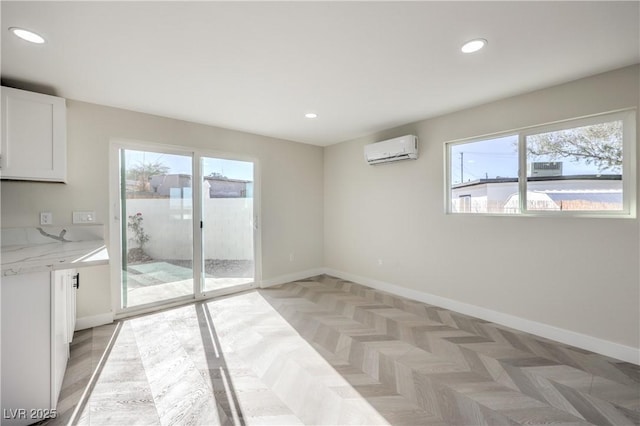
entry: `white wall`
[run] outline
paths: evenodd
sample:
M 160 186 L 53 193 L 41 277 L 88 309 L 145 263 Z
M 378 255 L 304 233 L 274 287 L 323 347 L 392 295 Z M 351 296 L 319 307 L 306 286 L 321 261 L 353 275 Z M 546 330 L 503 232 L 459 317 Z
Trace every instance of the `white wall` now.
M 204 198 L 203 203 L 203 212 L 204 232 L 203 243 L 205 259 L 250 260 L 254 259 L 253 240 L 253 198 Z M 127 215 L 135 215 L 141 212 L 143 219 L 142 224 L 144 231 L 151 239 L 144 246 L 144 252 L 155 259 L 168 259 L 193 260 L 192 208 L 178 209 L 171 208 L 171 201 L 182 201 L 165 198 L 156 198 L 154 199 L 126 199 Z M 135 242 L 129 241 L 129 249 L 139 247 Z M 129 240 L 134 238 L 134 232 L 128 229 Z
M 458 216 L 444 214 L 444 142 L 639 105 L 640 81 L 639 66 L 634 66 L 453 113 L 325 148 L 325 265 L 331 269 L 416 291 L 445 298 L 636 348 L 640 346 L 639 219 L 593 219 Z M 421 153 L 419 160 L 372 167 L 364 163 L 362 151 L 365 144 L 410 133 L 419 136 Z
M 49 211 L 53 213 L 54 225 L 70 224 L 73 210 L 95 210 L 99 221 L 109 227 L 109 199 L 108 164 L 110 140 L 126 139 L 207 149 L 257 158 L 259 162 L 261 193 L 262 271 L 263 279 L 274 279 L 283 276 L 323 266 L 323 149 L 319 147 L 118 109 L 75 101 L 67 100 L 68 149 L 68 184 L 1 181 L 2 227 L 38 226 L 38 211 Z M 79 316 L 96 316 L 110 311 L 108 280 L 103 278 L 108 269 L 100 268 L 100 277 L 91 281 L 88 276 L 84 281 L 83 295 L 78 308 Z M 118 256 L 117 251 L 110 248 L 110 256 Z M 290 253 L 295 253 L 294 260 L 290 261 Z M 92 284 L 95 291 L 89 293 Z M 104 235 L 110 235 L 107 228 Z

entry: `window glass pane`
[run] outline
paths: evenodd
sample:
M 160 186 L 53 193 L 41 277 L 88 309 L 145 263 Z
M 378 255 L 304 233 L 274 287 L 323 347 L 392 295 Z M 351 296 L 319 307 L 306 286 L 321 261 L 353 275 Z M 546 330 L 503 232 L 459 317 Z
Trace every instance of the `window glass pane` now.
M 527 209 L 537 211 L 619 211 L 623 209 L 622 165 L 623 153 L 623 124 L 621 120 L 526 136 L 527 188 Z
M 204 223 L 202 236 L 203 258 L 203 291 L 207 294 L 248 284 L 255 281 L 254 243 L 254 202 L 253 198 L 254 178 L 254 162 L 208 157 L 202 157 L 201 162 L 202 178 L 202 216 Z
M 514 135 L 472 142 L 449 145 L 450 161 L 449 168 L 451 188 L 450 186 L 451 212 L 458 213 L 519 213 L 517 200 L 514 206 L 508 205 L 509 200 L 518 193 L 518 137 Z
M 193 244 L 192 199 L 192 156 L 149 151 L 121 149 L 121 192 L 122 214 L 127 220 L 122 222 L 122 282 L 121 307 L 125 308 L 167 301 L 193 294 Z

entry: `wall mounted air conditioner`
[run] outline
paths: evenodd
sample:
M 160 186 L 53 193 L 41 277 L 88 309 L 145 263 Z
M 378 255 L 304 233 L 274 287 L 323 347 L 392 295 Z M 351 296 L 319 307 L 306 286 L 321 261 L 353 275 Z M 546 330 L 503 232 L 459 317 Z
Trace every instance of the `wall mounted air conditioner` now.
M 416 136 L 412 135 L 408 135 L 384 141 L 366 145 L 364 147 L 364 156 L 368 164 L 372 165 L 396 161 L 412 159 L 418 159 L 418 140 Z

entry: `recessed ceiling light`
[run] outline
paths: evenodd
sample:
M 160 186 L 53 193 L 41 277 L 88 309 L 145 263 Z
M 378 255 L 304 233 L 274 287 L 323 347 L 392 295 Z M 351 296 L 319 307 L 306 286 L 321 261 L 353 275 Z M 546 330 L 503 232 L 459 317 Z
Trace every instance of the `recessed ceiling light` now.
M 314 119 L 318 117 L 319 116 L 315 113 L 309 112 L 311 113 L 307 113 L 306 112 L 305 117 L 310 119 Z
M 472 53 L 477 51 L 481 49 L 486 46 L 487 42 L 487 40 L 478 38 L 480 39 L 477 39 L 471 40 L 467 42 L 461 47 L 461 51 L 464 53 Z
M 31 31 L 24 29 L 16 27 L 12 27 L 8 29 L 18 37 L 22 39 L 32 43 L 41 44 L 45 42 L 43 37 Z

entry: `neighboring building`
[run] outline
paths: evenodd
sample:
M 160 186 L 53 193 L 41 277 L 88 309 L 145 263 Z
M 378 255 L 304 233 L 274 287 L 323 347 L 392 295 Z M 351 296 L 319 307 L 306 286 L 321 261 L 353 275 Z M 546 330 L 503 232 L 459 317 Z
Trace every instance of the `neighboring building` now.
M 459 212 L 493 212 L 491 213 L 503 212 L 503 208 L 509 197 L 518 192 L 518 178 L 487 178 L 453 185 L 451 192 L 452 211 Z
M 245 198 L 253 196 L 253 182 L 245 180 L 231 179 L 219 175 L 217 176 L 204 176 L 205 182 L 209 184 L 209 198 Z
M 533 210 L 622 210 L 622 175 L 585 175 L 563 176 L 550 176 L 529 177 L 527 181 L 527 208 Z M 491 179 L 482 179 L 453 185 L 451 192 L 452 211 L 461 212 L 515 213 L 519 212 L 518 178 L 495 178 Z
M 253 181 L 230 179 L 220 175 L 204 176 L 203 189 L 203 194 L 209 198 L 245 198 L 253 196 Z M 187 174 L 167 174 L 152 176 L 149 180 L 148 188 L 152 196 L 169 197 L 173 198 L 175 197 L 182 198 L 185 192 L 184 189 L 188 188 L 190 192 L 192 185 L 192 176 Z
M 151 177 L 149 181 L 150 191 L 155 195 L 159 195 L 163 197 L 178 197 L 182 198 L 184 188 L 192 188 L 192 176 L 188 174 L 167 174 L 165 175 L 155 175 Z
M 140 187 L 141 185 L 139 180 L 128 179 L 127 178 L 125 182 L 126 188 L 126 192 L 128 193 L 132 193 L 138 191 L 140 191 Z

